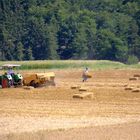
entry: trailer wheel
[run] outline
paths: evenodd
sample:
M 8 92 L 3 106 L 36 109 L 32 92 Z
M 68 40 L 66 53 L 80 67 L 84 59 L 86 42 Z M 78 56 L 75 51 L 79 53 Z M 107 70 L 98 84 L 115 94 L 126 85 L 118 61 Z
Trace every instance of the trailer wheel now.
M 30 86 L 35 87 L 36 87 L 36 84 L 34 80 L 33 79 L 30 83 Z

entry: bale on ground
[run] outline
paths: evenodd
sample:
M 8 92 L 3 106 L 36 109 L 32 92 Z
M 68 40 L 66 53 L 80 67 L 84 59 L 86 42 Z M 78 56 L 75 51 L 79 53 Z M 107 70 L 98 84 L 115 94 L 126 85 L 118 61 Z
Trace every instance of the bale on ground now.
M 132 92 L 140 92 L 140 89 L 133 89 Z
M 79 91 L 85 91 L 89 90 L 85 87 L 81 87 L 80 89 L 79 87 Z
M 29 90 L 34 89 L 34 87 L 30 86 L 25 86 L 22 88 Z
M 138 77 L 130 77 L 129 80 L 138 80 Z
M 91 92 L 85 92 L 81 94 L 75 94 L 74 93 L 73 98 L 78 98 L 82 99 L 87 98 L 91 98 L 92 100 L 93 96 L 93 93 Z
M 124 87 L 127 87 L 128 85 L 129 84 L 125 84 Z
M 71 89 L 77 89 L 81 87 L 77 85 L 76 85 L 75 86 L 71 86 Z
M 132 90 L 134 88 L 130 87 L 126 87 L 125 90 Z
M 140 74 L 134 74 L 133 78 L 134 77 L 140 77 Z

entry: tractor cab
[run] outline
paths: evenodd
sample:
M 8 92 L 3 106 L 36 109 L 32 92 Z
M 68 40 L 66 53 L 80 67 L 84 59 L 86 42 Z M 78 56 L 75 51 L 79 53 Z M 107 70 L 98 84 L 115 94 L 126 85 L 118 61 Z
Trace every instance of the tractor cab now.
M 4 66 L 3 64 L 1 68 L 4 70 L 7 70 L 7 72 L 6 72 L 2 75 L 0 75 L 0 84 L 2 87 L 3 88 L 14 86 L 14 87 L 22 85 L 23 81 L 23 78 L 21 74 L 17 73 L 14 72 L 14 68 L 20 67 L 20 65 L 14 64 L 5 64 Z

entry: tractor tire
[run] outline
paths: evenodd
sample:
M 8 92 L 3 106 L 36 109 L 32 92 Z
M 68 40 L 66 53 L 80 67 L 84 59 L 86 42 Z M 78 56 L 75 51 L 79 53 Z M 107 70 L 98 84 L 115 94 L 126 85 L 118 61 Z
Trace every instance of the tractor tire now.
M 35 88 L 39 87 L 39 83 L 36 83 L 34 87 Z
M 34 80 L 30 82 L 30 86 L 34 87 L 35 89 L 36 85 L 36 84 Z

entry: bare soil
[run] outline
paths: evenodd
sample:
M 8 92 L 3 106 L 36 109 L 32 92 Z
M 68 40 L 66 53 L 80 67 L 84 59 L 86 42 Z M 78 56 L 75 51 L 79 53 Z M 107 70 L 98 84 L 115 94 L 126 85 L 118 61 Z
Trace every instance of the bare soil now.
M 139 74 L 140 70 L 111 70 L 107 71 L 103 70 L 97 71 L 91 71 L 93 77 L 86 82 L 82 82 L 82 70 L 77 70 L 74 69 L 70 70 L 53 70 L 56 74 L 56 87 L 47 87 L 37 88 L 29 90 L 21 88 L 16 88 L 0 89 L 0 139 L 10 140 L 14 139 L 18 140 L 47 139 L 65 139 L 84 139 L 101 139 L 112 140 L 117 139 L 137 140 L 140 136 L 139 132 L 140 126 L 140 92 L 132 92 L 132 90 L 125 90 L 125 86 L 126 87 L 140 88 L 140 80 L 128 80 L 135 74 Z M 74 99 L 73 94 L 79 93 L 79 89 L 72 89 L 70 88 L 75 85 L 87 88 L 89 92 L 93 92 L 93 98 L 79 99 Z

